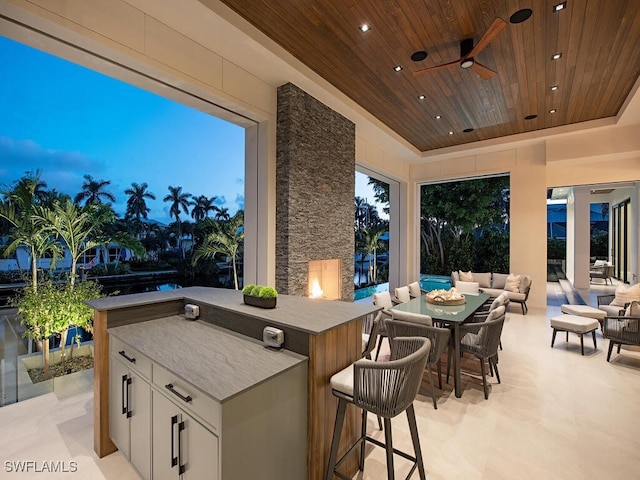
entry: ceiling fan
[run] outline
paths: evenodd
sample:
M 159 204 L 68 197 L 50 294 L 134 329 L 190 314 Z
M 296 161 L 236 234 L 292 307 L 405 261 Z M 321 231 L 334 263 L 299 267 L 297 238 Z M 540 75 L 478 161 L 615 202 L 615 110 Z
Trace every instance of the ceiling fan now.
M 498 73 L 474 60 L 474 57 L 484 49 L 506 26 L 506 22 L 502 19 L 497 17 L 488 29 L 474 46 L 472 38 L 463 39 L 460 43 L 460 58 L 454 61 L 420 70 L 414 72 L 413 75 L 418 76 L 453 66 L 459 65 L 461 69 L 466 69 L 470 68 L 481 77 L 486 80 L 495 76 Z

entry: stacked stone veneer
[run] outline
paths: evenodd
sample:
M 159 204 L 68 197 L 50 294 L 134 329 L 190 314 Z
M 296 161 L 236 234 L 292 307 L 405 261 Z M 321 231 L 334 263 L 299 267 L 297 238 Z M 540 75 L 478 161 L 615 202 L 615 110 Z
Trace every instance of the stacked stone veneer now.
M 278 88 L 277 131 L 276 204 L 276 287 L 279 292 L 292 295 L 308 296 L 308 262 L 312 260 L 341 259 L 342 300 L 353 300 L 354 260 L 354 200 L 355 178 L 355 125 L 345 118 L 289 82 Z

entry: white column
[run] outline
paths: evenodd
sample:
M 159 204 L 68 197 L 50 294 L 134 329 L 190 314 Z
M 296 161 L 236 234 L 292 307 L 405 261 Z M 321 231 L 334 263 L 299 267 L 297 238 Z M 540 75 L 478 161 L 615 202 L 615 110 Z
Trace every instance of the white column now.
M 568 279 L 573 283 L 575 288 L 582 289 L 589 289 L 590 241 L 590 189 L 587 187 L 574 187 L 569 197 L 567 204 L 567 269 L 566 274 Z

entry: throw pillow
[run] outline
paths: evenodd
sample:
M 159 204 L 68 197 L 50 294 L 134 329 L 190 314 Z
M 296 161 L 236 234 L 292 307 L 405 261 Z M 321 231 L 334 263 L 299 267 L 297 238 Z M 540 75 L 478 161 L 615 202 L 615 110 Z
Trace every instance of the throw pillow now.
M 615 306 L 624 307 L 628 303 L 635 301 L 640 301 L 640 283 L 627 287 L 623 284 L 619 284 L 615 292 L 615 297 L 610 305 Z
M 636 301 L 632 301 L 625 311 L 625 316 L 640 317 L 640 302 Z
M 474 281 L 473 276 L 471 271 L 467 272 L 460 271 L 459 273 L 459 277 L 460 281 L 467 282 L 472 282 Z
M 521 280 L 520 275 L 518 275 L 510 274 L 507 278 L 505 284 L 505 290 L 516 293 L 519 293 L 520 282 Z
M 492 288 L 497 289 L 504 289 L 506 283 L 506 279 L 507 279 L 509 275 L 508 274 L 494 273 L 493 272 L 492 279 Z

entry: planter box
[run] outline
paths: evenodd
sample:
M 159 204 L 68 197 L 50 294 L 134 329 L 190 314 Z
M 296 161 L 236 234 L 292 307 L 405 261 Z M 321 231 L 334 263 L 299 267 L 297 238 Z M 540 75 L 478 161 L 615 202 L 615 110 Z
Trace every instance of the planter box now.
M 243 295 L 245 304 L 262 308 L 268 309 L 275 308 L 277 303 L 277 298 L 263 298 L 245 295 Z

